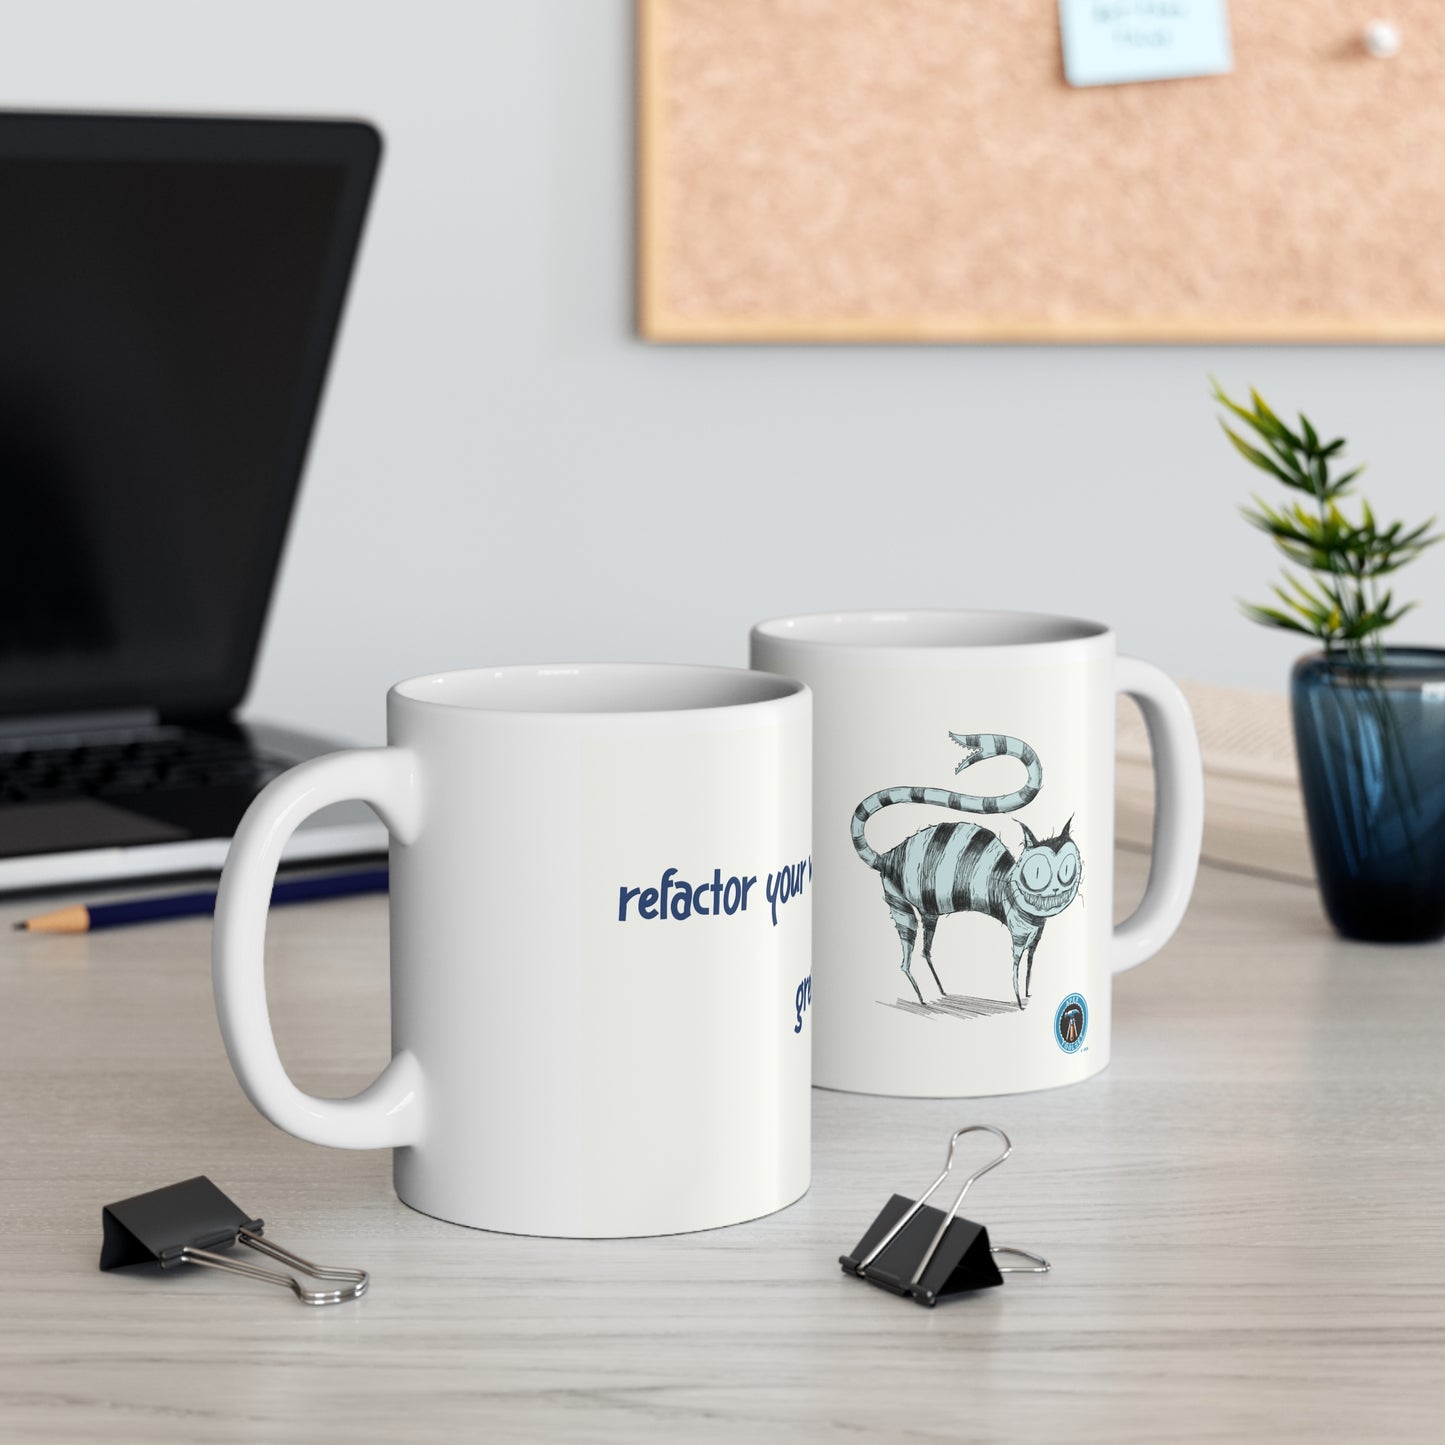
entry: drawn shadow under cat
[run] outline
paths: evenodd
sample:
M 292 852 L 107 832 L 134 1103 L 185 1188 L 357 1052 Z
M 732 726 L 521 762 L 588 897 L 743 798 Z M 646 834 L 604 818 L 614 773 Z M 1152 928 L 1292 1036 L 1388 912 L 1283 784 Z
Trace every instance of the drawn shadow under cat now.
M 917 1016 L 928 1017 L 950 1017 L 964 1020 L 1022 1012 L 1019 1004 L 1013 1000 L 1007 1001 L 966 995 L 948 994 L 926 1003 L 901 997 L 894 1001 L 878 1000 L 882 1004 Z

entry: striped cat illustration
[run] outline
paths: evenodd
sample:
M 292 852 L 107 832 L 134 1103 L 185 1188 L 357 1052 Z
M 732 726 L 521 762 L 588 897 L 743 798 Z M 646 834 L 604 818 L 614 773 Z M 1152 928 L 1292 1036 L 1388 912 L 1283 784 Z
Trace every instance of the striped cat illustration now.
M 1079 849 L 1070 836 L 1071 818 L 1057 835 L 1039 841 L 1022 821 L 1023 848 L 1017 859 L 994 832 L 971 821 L 943 822 L 927 826 L 881 855 L 865 841 L 866 822 L 881 809 L 899 803 L 925 803 L 964 812 L 995 814 L 1011 812 L 1030 804 L 1042 787 L 1042 765 L 1032 746 L 1005 734 L 948 734 L 965 752 L 955 774 L 987 758 L 1004 755 L 1019 759 L 1029 771 L 1025 783 L 1013 793 L 996 796 L 965 794 L 934 787 L 895 787 L 872 793 L 859 804 L 852 818 L 852 841 L 862 861 L 881 875 L 884 895 L 903 946 L 902 968 L 920 1003 L 925 1001 L 910 967 L 921 918 L 923 958 L 942 994 L 946 994 L 930 956 L 935 930 L 942 915 L 968 911 L 990 915 L 1008 928 L 1012 941 L 1014 994 L 1020 1010 L 1027 1006 L 1035 952 L 1047 921 L 1061 913 L 1077 896 L 1083 867 Z M 1020 991 L 1020 962 L 1027 953 L 1027 969 Z

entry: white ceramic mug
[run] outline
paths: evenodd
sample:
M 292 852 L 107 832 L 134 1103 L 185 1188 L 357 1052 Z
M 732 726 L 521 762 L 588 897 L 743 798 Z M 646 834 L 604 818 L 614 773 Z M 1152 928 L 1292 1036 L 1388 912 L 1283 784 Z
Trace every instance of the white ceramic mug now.
M 1180 923 L 1194 884 L 1202 833 L 1203 790 L 1200 754 L 1189 710 L 1178 688 L 1158 669 L 1117 655 L 1112 631 L 1093 622 L 1017 613 L 914 611 L 797 616 L 761 623 L 751 633 L 752 666 L 805 681 L 814 693 L 815 1021 L 814 1082 L 825 1087 L 897 1095 L 974 1096 L 1047 1088 L 1087 1078 L 1105 1068 L 1110 1058 L 1111 978 L 1158 952 Z M 1158 803 L 1150 884 L 1136 913 L 1116 930 L 1112 925 L 1116 691 L 1135 697 L 1147 722 L 1155 761 Z
M 801 1001 L 810 969 L 810 696 L 801 684 L 742 670 L 676 666 L 588 665 L 455 671 L 401 682 L 388 695 L 388 746 L 326 755 L 281 775 L 258 796 L 237 832 L 220 885 L 214 932 L 214 983 L 223 1038 L 241 1085 L 265 1117 L 303 1140 L 345 1148 L 393 1147 L 395 1191 L 406 1204 L 444 1220 L 511 1233 L 597 1237 L 674 1233 L 736 1223 L 784 1207 L 808 1188 L 811 1027 Z M 393 1058 L 370 1088 L 350 1099 L 326 1100 L 303 1094 L 286 1075 L 270 1029 L 263 975 L 264 927 L 278 857 L 293 828 L 317 808 L 356 797 L 372 805 L 389 827 Z

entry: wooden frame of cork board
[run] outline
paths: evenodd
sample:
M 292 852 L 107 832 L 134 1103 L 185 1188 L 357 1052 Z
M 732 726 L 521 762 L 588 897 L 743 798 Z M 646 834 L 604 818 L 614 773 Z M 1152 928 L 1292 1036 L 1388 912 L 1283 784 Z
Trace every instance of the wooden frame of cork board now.
M 1100 341 L 1435 342 L 1445 340 L 1445 14 L 1439 0 L 1394 0 L 1387 8 L 1405 43 L 1388 62 L 1366 56 L 1359 36 L 1376 8 L 1356 0 L 1230 0 L 1235 70 L 1222 76 L 1080 89 L 1064 81 L 1056 0 L 638 0 L 639 328 L 647 339 L 681 342 Z

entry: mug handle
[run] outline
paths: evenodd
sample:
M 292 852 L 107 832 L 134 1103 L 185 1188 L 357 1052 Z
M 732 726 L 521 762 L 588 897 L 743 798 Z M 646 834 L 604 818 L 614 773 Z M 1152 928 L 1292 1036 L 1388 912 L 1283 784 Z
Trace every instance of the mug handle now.
M 250 1101 L 272 1123 L 302 1140 L 339 1148 L 395 1147 L 419 1143 L 422 1135 L 424 1093 L 421 1067 L 409 1051 L 398 1052 L 370 1087 L 348 1099 L 320 1099 L 304 1093 L 291 1081 L 279 1057 L 269 1017 L 264 977 L 264 945 L 268 907 L 282 849 L 295 829 L 310 814 L 337 802 L 358 799 L 372 805 L 397 841 L 412 842 L 420 824 L 416 757 L 404 748 L 384 747 L 341 751 L 304 762 L 271 781 L 255 798 L 239 825 L 222 873 L 215 909 L 212 956 L 214 989 L 221 1032 L 233 1069 Z
M 1146 891 L 1136 911 L 1114 930 L 1113 973 L 1129 970 L 1158 952 L 1174 934 L 1188 906 L 1197 874 L 1203 835 L 1204 793 L 1201 751 L 1189 706 L 1178 686 L 1162 670 L 1136 659 L 1120 657 L 1116 665 L 1116 690 L 1132 697 L 1141 709 L 1149 737 L 1157 785 L 1151 863 Z

